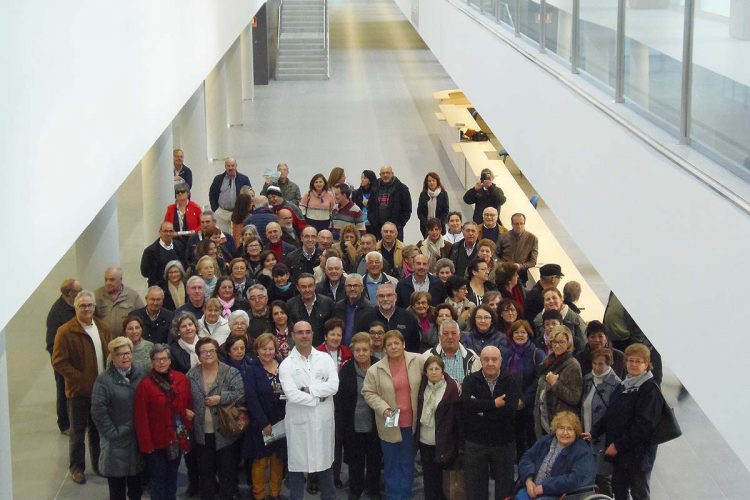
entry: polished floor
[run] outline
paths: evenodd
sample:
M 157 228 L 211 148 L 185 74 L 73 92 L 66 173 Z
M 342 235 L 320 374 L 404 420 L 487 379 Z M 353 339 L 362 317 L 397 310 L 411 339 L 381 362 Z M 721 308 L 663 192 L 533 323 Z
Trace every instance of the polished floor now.
M 256 89 L 255 100 L 244 105 L 244 126 L 230 129 L 230 140 L 241 170 L 250 175 L 253 185 L 260 185 L 262 170 L 283 160 L 291 166 L 291 177 L 303 187 L 315 172 L 328 173 L 333 166 L 343 166 L 355 185 L 362 169 L 377 170 L 382 163 L 392 163 L 396 175 L 410 187 L 412 194 L 419 193 L 425 172 L 435 170 L 449 189 L 451 206 L 458 207 L 462 190 L 439 143 L 432 91 L 456 86 L 390 0 L 333 0 L 331 6 L 332 77 L 328 82 L 275 82 Z M 75 271 L 75 250 L 71 248 L 7 327 L 14 489 L 15 499 L 106 499 L 106 480 L 90 475 L 87 486 L 74 485 L 67 477 L 67 440 L 57 432 L 54 414 L 54 387 L 52 373 L 44 347 L 45 317 L 57 294 L 57 285 Z M 750 482 L 750 475 L 690 397 L 677 404 L 677 414 L 683 426 L 684 438 L 661 447 L 652 482 L 653 499 L 747 498 L 746 487 Z M 142 292 L 146 289 L 137 269 L 144 243 L 140 172 L 137 168 L 117 191 L 122 265 L 126 283 Z M 542 203 L 538 209 L 601 297 L 606 297 L 606 286 L 565 233 L 563 227 Z M 668 377 L 664 390 L 672 403 L 678 387 L 675 377 Z M 406 229 L 406 241 L 415 241 L 419 233 L 415 219 Z M 195 192 L 194 197 L 204 205 L 208 194 Z M 529 191 L 533 189 L 518 175 L 519 182 Z M 97 288 L 101 283 L 84 283 L 86 287 Z M 218 163 L 213 168 L 218 173 L 222 167 Z

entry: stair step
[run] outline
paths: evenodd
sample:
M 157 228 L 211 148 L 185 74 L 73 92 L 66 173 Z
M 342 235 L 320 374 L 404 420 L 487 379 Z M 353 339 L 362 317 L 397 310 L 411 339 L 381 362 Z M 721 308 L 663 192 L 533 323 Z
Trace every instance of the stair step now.
M 277 59 L 279 63 L 293 62 L 316 63 L 323 61 L 323 62 L 327 61 L 327 57 L 322 54 L 318 55 L 318 54 L 309 55 L 301 54 L 288 54 L 281 51 Z

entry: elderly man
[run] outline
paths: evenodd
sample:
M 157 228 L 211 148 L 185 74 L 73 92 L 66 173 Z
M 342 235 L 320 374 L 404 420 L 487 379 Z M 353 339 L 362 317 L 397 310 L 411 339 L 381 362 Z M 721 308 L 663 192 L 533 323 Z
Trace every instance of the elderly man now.
M 385 260 L 391 267 L 395 275 L 399 275 L 403 260 L 402 253 L 404 245 L 400 239 L 397 239 L 397 228 L 395 223 L 387 222 L 382 225 L 381 232 L 382 239 L 377 244 L 376 249 L 381 252 Z
M 468 375 L 463 379 L 461 397 L 465 435 L 464 454 L 464 464 L 467 498 L 488 498 L 489 473 L 493 473 L 495 485 L 494 499 L 499 500 L 513 495 L 513 480 L 516 446 L 515 442 L 514 421 L 517 404 L 522 395 L 513 377 L 508 373 L 501 371 L 502 359 L 500 350 L 494 346 L 487 346 L 480 352 L 481 370 Z
M 538 240 L 535 235 L 525 230 L 526 216 L 521 213 L 515 213 L 511 218 L 512 230 L 502 234 L 498 248 L 498 254 L 503 262 L 510 262 L 515 263 L 519 270 L 519 280 L 524 284 L 528 281 L 528 269 L 536 266 L 538 253 Z
M 94 317 L 96 304 L 94 294 L 86 290 L 81 290 L 74 300 L 75 317 L 61 326 L 56 333 L 52 355 L 52 367 L 65 379 L 65 390 L 70 421 L 69 468 L 71 479 L 78 484 L 85 484 L 85 435 L 88 427 L 90 457 L 94 470 L 98 474 L 99 451 L 99 434 L 90 416 L 92 390 L 97 376 L 105 370 L 108 353 L 110 334 L 106 323 Z
M 205 302 L 207 287 L 205 281 L 199 276 L 191 276 L 187 281 L 185 288 L 186 289 L 187 299 L 183 305 L 178 308 L 174 313 L 177 314 L 184 312 L 189 312 L 193 314 L 198 318 L 203 317 L 203 307 Z
M 123 336 L 122 320 L 136 309 L 144 307 L 144 303 L 135 290 L 124 285 L 122 269 L 118 267 L 113 266 L 106 269 L 104 276 L 104 286 L 99 288 L 95 292 L 97 317 L 103 319 L 107 326 L 112 338 Z
M 260 195 L 266 195 L 267 189 L 271 186 L 275 186 L 279 188 L 284 199 L 286 199 L 298 206 L 301 199 L 301 194 L 298 185 L 289 179 L 289 169 L 286 163 L 279 163 L 277 166 L 277 170 L 279 174 L 278 179 L 274 181 L 271 177 L 268 177 L 261 191 Z
M 267 189 L 266 195 L 269 201 L 269 204 L 273 212 L 276 213 L 283 208 L 287 208 L 291 210 L 293 215 L 293 225 L 298 232 L 308 225 L 307 224 L 299 207 L 295 204 L 285 200 L 279 187 L 272 186 Z
M 463 346 L 460 342 L 461 334 L 458 323 L 451 319 L 443 322 L 439 328 L 439 341 L 438 345 L 426 351 L 423 355 L 425 359 L 432 355 L 438 356 L 443 360 L 445 368 L 444 371 L 460 384 L 461 384 L 466 376 L 481 369 L 481 363 L 479 357 L 474 351 Z
M 536 317 L 543 309 L 543 291 L 548 288 L 557 288 L 563 275 L 560 264 L 546 264 L 540 268 L 540 280 L 526 293 L 524 307 L 526 320 L 533 324 Z
M 204 238 L 204 233 L 210 228 L 214 228 L 218 229 L 216 222 L 216 217 L 213 211 L 205 210 L 200 217 L 200 231 L 197 232 L 188 239 L 187 246 L 185 250 L 185 263 L 194 263 L 194 254 L 196 245 Z M 220 243 L 224 250 L 230 255 L 234 253 L 235 249 L 235 242 L 230 232 L 228 233 L 221 231 Z
M 170 337 L 170 332 L 171 324 L 174 314 L 173 312 L 163 308 L 164 296 L 164 290 L 158 286 L 150 286 L 146 293 L 146 306 L 136 310 L 131 314 L 138 317 L 143 321 L 143 338 L 153 343 L 171 343 L 177 340 Z
M 326 296 L 332 299 L 335 303 L 341 300 L 345 297 L 344 284 L 344 280 L 346 276 L 343 269 L 343 261 L 337 256 L 327 258 L 324 268 L 324 279 L 317 284 L 316 289 L 317 294 Z
M 381 234 L 381 229 L 384 223 L 391 222 L 395 224 L 397 228 L 398 239 L 403 240 L 403 229 L 410 218 L 412 213 L 412 203 L 409 188 L 394 176 L 392 165 L 383 165 L 380 170 L 380 177 L 372 188 L 368 204 L 367 216 L 374 234 Z
M 282 231 L 282 240 L 298 249 L 302 245 L 299 236 L 293 224 L 293 215 L 291 210 L 287 208 L 281 208 L 276 214 L 278 218 L 278 223 L 280 224 Z
M 318 231 L 317 238 L 317 246 L 319 251 L 322 252 L 329 249 L 333 246 L 334 241 L 333 234 L 330 230 L 325 229 Z
M 175 183 L 184 182 L 192 189 L 193 180 L 191 169 L 184 164 L 184 154 L 183 150 L 178 148 L 173 150 L 173 167 L 174 181 Z
M 367 272 L 363 275 L 363 280 L 365 287 L 365 296 L 373 303 L 378 286 L 384 283 L 391 283 L 395 286 L 398 282 L 397 279 L 387 274 L 383 270 L 384 260 L 382 255 L 376 251 L 370 251 L 365 258 Z
M 252 336 L 257 338 L 262 333 L 273 331 L 272 327 L 272 323 L 268 306 L 268 293 L 265 287 L 260 284 L 254 284 L 247 290 L 247 298 L 250 305 L 248 331 Z
M 456 275 L 466 277 L 466 271 L 470 262 L 476 258 L 478 253 L 477 243 L 478 231 L 477 225 L 470 221 L 463 224 L 463 233 L 464 237 L 462 241 L 453 245 L 450 256 L 450 260 L 454 262 Z
M 324 342 L 324 334 L 323 327 L 325 322 L 333 316 L 334 303 L 331 298 L 316 293 L 314 275 L 307 273 L 303 273 L 296 279 L 296 286 L 298 293 L 287 302 L 288 315 L 290 323 L 295 323 L 298 321 L 305 321 L 311 324 L 314 336 L 313 340 L 316 346 Z
M 174 238 L 175 233 L 173 223 L 164 221 L 161 224 L 159 231 L 159 238 L 143 250 L 140 266 L 140 270 L 143 277 L 147 278 L 147 282 L 148 286 L 154 286 L 163 279 L 165 267 L 167 263 L 173 260 L 181 261 L 184 265 L 185 252 L 185 248 L 182 242 Z
M 430 293 L 431 299 L 431 305 L 435 306 L 444 302 L 446 295 L 445 285 L 435 276 L 428 274 L 428 257 L 418 253 L 413 260 L 414 264 L 413 273 L 409 276 L 399 281 L 396 289 L 398 297 L 397 304 L 401 307 L 405 308 L 409 307 L 412 293 L 416 291 L 425 291 Z
M 363 276 L 367 272 L 366 261 L 366 255 L 370 252 L 376 250 L 377 241 L 376 237 L 369 232 L 361 237 L 357 251 L 357 259 L 354 268 L 357 274 Z
M 308 226 L 301 232 L 302 247 L 291 252 L 283 259 L 283 263 L 289 268 L 293 282 L 303 273 L 313 274 L 315 267 L 319 265 L 322 251 L 317 247 L 317 231 L 313 226 Z
M 370 325 L 377 321 L 386 325 L 386 331 L 393 330 L 398 330 L 404 338 L 406 351 L 419 352 L 421 328 L 414 314 L 396 305 L 396 294 L 395 285 L 389 282 L 379 285 L 377 289 L 377 307 L 362 315 L 355 328 L 357 332 L 362 331 L 368 331 Z
M 302 500 L 304 496 L 305 479 L 304 474 L 317 473 L 322 499 L 335 500 L 336 494 L 333 477 L 334 443 L 335 437 L 333 395 L 337 394 L 339 382 L 335 363 L 328 354 L 312 348 L 313 338 L 313 330 L 309 322 L 299 321 L 294 324 L 292 335 L 295 345 L 289 355 L 279 366 L 279 378 L 286 400 L 285 432 L 287 441 L 290 496 L 291 500 Z
M 265 231 L 267 243 L 264 245 L 264 249 L 273 251 L 276 256 L 278 261 L 280 262 L 286 258 L 291 253 L 297 250 L 294 246 L 282 240 L 282 229 L 278 222 L 269 222 L 266 227 L 266 231 Z
M 478 232 L 478 240 L 484 239 L 488 239 L 494 242 L 497 248 L 500 249 L 500 238 L 503 233 L 507 231 L 500 223 L 498 217 L 498 210 L 494 207 L 486 207 L 482 213 L 482 218 L 483 220 Z M 498 255 L 502 255 L 502 254 L 498 249 Z
M 80 282 L 72 278 L 63 281 L 60 287 L 61 295 L 53 304 L 48 314 L 46 322 L 46 349 L 51 357 L 53 350 L 55 338 L 58 328 L 75 317 L 76 313 L 74 306 L 74 300 L 82 288 Z M 69 429 L 70 425 L 67 408 L 67 400 L 65 394 L 65 386 L 63 377 L 55 371 L 54 373 L 56 385 L 56 402 L 57 424 L 60 431 L 63 434 L 69 435 L 70 431 Z
M 372 305 L 363 294 L 364 288 L 362 277 L 357 274 L 352 274 L 346 277 L 345 284 L 345 298 L 335 303 L 334 310 L 334 317 L 344 320 L 345 324 L 343 335 L 342 344 L 348 346 L 354 334 L 357 333 L 355 326 L 364 313 L 372 309 Z
M 349 225 L 354 225 L 356 229 L 360 232 L 360 236 L 364 235 L 366 230 L 362 211 L 351 199 L 352 192 L 351 187 L 346 184 L 342 184 L 334 188 L 334 194 L 337 205 L 331 215 L 331 230 L 336 241 L 339 240 L 341 229 Z
M 248 216 L 243 223 L 243 227 L 249 224 L 255 226 L 261 239 L 262 245 L 266 245 L 267 241 L 265 236 L 268 223 L 278 221 L 278 216 L 274 214 L 269 205 L 268 200 L 265 196 L 258 196 L 254 198 L 254 208 L 253 213 Z
M 211 209 L 215 212 L 219 227 L 223 231 L 231 233 L 231 215 L 238 197 L 243 186 L 248 186 L 252 187 L 249 178 L 245 175 L 238 172 L 236 159 L 231 157 L 226 159 L 224 165 L 225 171 L 214 178 L 209 190 L 209 201 Z
M 463 201 L 469 205 L 474 204 L 473 221 L 477 224 L 481 224 L 483 221 L 482 215 L 485 208 L 490 207 L 495 207 L 499 214 L 500 208 L 505 202 L 506 198 L 503 192 L 498 186 L 493 183 L 494 175 L 490 169 L 486 168 L 481 171 L 479 181 L 464 194 Z

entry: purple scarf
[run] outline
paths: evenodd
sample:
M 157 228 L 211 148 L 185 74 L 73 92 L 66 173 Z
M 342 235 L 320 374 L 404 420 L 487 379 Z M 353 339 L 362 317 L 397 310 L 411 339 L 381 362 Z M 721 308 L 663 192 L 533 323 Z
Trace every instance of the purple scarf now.
M 512 376 L 519 382 L 523 379 L 524 371 L 524 357 L 527 351 L 532 347 L 532 343 L 529 339 L 525 344 L 521 345 L 511 341 L 509 347 L 512 354 L 510 358 L 508 368 Z

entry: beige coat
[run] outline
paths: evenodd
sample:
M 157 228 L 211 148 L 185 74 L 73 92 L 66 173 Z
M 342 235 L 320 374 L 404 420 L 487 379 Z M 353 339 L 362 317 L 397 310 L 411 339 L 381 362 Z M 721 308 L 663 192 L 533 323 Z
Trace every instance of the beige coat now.
M 96 309 L 96 316 L 104 321 L 107 325 L 112 338 L 118 337 L 123 335 L 122 321 L 134 310 L 145 307 L 145 304 L 136 291 L 124 285 L 123 289 L 117 299 L 113 300 L 103 287 L 101 287 L 95 291 Z
M 401 442 L 401 433 L 399 428 L 386 428 L 384 412 L 390 408 L 397 408 L 395 392 L 388 360 L 386 357 L 370 367 L 366 374 L 362 391 L 362 395 L 369 406 L 373 409 L 379 437 L 386 442 L 394 443 Z M 417 409 L 417 398 L 421 382 L 424 362 L 421 354 L 404 352 L 411 394 L 411 401 L 413 413 L 412 426 L 412 433 L 416 429 Z

